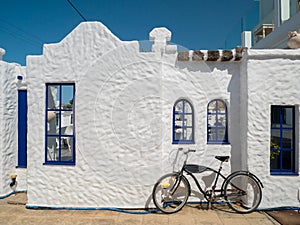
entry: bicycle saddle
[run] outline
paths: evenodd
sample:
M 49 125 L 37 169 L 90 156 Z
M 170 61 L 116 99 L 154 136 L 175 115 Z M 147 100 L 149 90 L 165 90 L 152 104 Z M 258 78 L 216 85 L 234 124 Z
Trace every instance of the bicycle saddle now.
M 215 156 L 215 158 L 223 162 L 228 162 L 228 159 L 231 157 L 229 156 Z

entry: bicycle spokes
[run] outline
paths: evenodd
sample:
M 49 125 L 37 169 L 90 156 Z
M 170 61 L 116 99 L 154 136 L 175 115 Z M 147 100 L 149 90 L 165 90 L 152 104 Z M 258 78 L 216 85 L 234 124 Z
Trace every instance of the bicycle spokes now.
M 226 199 L 229 206 L 234 210 L 241 213 L 247 213 L 251 212 L 257 208 L 261 200 L 261 189 L 258 183 L 253 177 L 249 176 L 246 174 L 237 174 L 229 179 L 226 184 L 225 187 L 225 199 Z
M 166 213 L 173 213 L 178 211 L 183 207 L 187 200 L 189 195 L 189 185 L 186 179 L 179 176 L 180 175 L 174 174 L 170 174 L 161 178 L 156 184 L 154 188 L 152 193 L 154 202 L 157 208 Z

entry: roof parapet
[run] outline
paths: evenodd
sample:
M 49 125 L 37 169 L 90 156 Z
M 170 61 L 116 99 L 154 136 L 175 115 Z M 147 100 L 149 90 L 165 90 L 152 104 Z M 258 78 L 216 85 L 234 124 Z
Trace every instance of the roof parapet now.
M 224 61 L 222 62 L 229 61 L 239 61 L 241 60 L 243 56 L 243 52 L 247 50 L 247 48 L 245 47 L 236 47 L 235 49 L 231 50 L 194 50 L 188 51 L 178 52 L 177 59 L 179 61 Z

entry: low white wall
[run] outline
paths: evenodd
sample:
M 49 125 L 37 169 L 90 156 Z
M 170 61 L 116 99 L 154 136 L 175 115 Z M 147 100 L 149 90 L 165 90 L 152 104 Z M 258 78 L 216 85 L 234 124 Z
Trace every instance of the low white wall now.
M 296 122 L 295 126 L 299 128 L 299 117 L 300 91 L 299 87 L 300 79 L 300 66 L 299 62 L 300 58 L 300 50 L 274 50 L 249 50 L 247 59 L 247 86 L 248 90 L 247 113 L 248 120 L 247 129 L 247 146 L 248 150 L 247 155 L 248 168 L 258 176 L 262 181 L 264 185 L 262 207 L 299 206 L 299 197 L 300 179 L 298 175 L 294 176 L 284 175 L 270 175 L 270 145 L 271 105 L 291 105 L 296 107 Z M 299 138 L 296 137 L 296 167 L 299 173 Z M 296 132 L 296 136 L 300 134 Z
M 58 44 L 45 45 L 43 56 L 28 56 L 27 73 L 28 95 L 28 206 L 116 207 L 146 207 L 151 200 L 151 191 L 156 180 L 166 172 L 171 172 L 174 152 L 179 147 L 197 148 L 197 152 L 191 158 L 190 162 L 195 162 L 214 167 L 218 165 L 213 155 L 233 155 L 232 165 L 224 166 L 227 173 L 231 172 L 231 167 L 240 168 L 240 159 L 238 131 L 239 123 L 239 62 L 177 62 L 177 55 L 157 52 L 140 53 L 138 42 L 122 42 L 110 33 L 108 29 L 98 22 L 81 23 L 74 31 Z M 46 82 L 74 82 L 76 90 L 75 98 L 76 166 L 43 165 L 45 157 L 45 86 Z M 229 120 L 229 139 L 232 145 L 206 145 L 206 108 L 209 101 L 220 97 L 228 104 Z M 188 98 L 195 108 L 195 145 L 172 145 L 172 107 L 178 98 Z

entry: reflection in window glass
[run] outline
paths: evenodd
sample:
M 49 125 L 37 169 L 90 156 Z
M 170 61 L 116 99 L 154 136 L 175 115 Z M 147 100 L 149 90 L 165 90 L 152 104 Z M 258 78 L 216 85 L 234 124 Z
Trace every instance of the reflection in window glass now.
M 271 174 L 285 174 L 295 173 L 295 121 L 294 123 L 295 117 L 295 108 L 292 106 L 271 106 L 271 129 L 270 152 L 270 164 Z
M 188 100 L 182 99 L 177 101 L 174 105 L 173 110 L 173 144 L 177 144 L 181 143 L 186 144 L 194 143 L 194 130 L 193 125 L 194 121 L 193 116 L 193 108 L 191 104 Z
M 223 143 L 228 143 L 227 119 L 227 108 L 225 102 L 222 100 L 216 99 L 218 100 L 213 100 L 208 104 L 207 109 L 207 142 L 210 143 L 220 143 L 225 144 Z
M 47 84 L 46 87 L 46 129 L 46 144 L 45 163 L 52 164 L 75 164 L 75 149 L 74 116 L 74 108 L 75 84 Z

